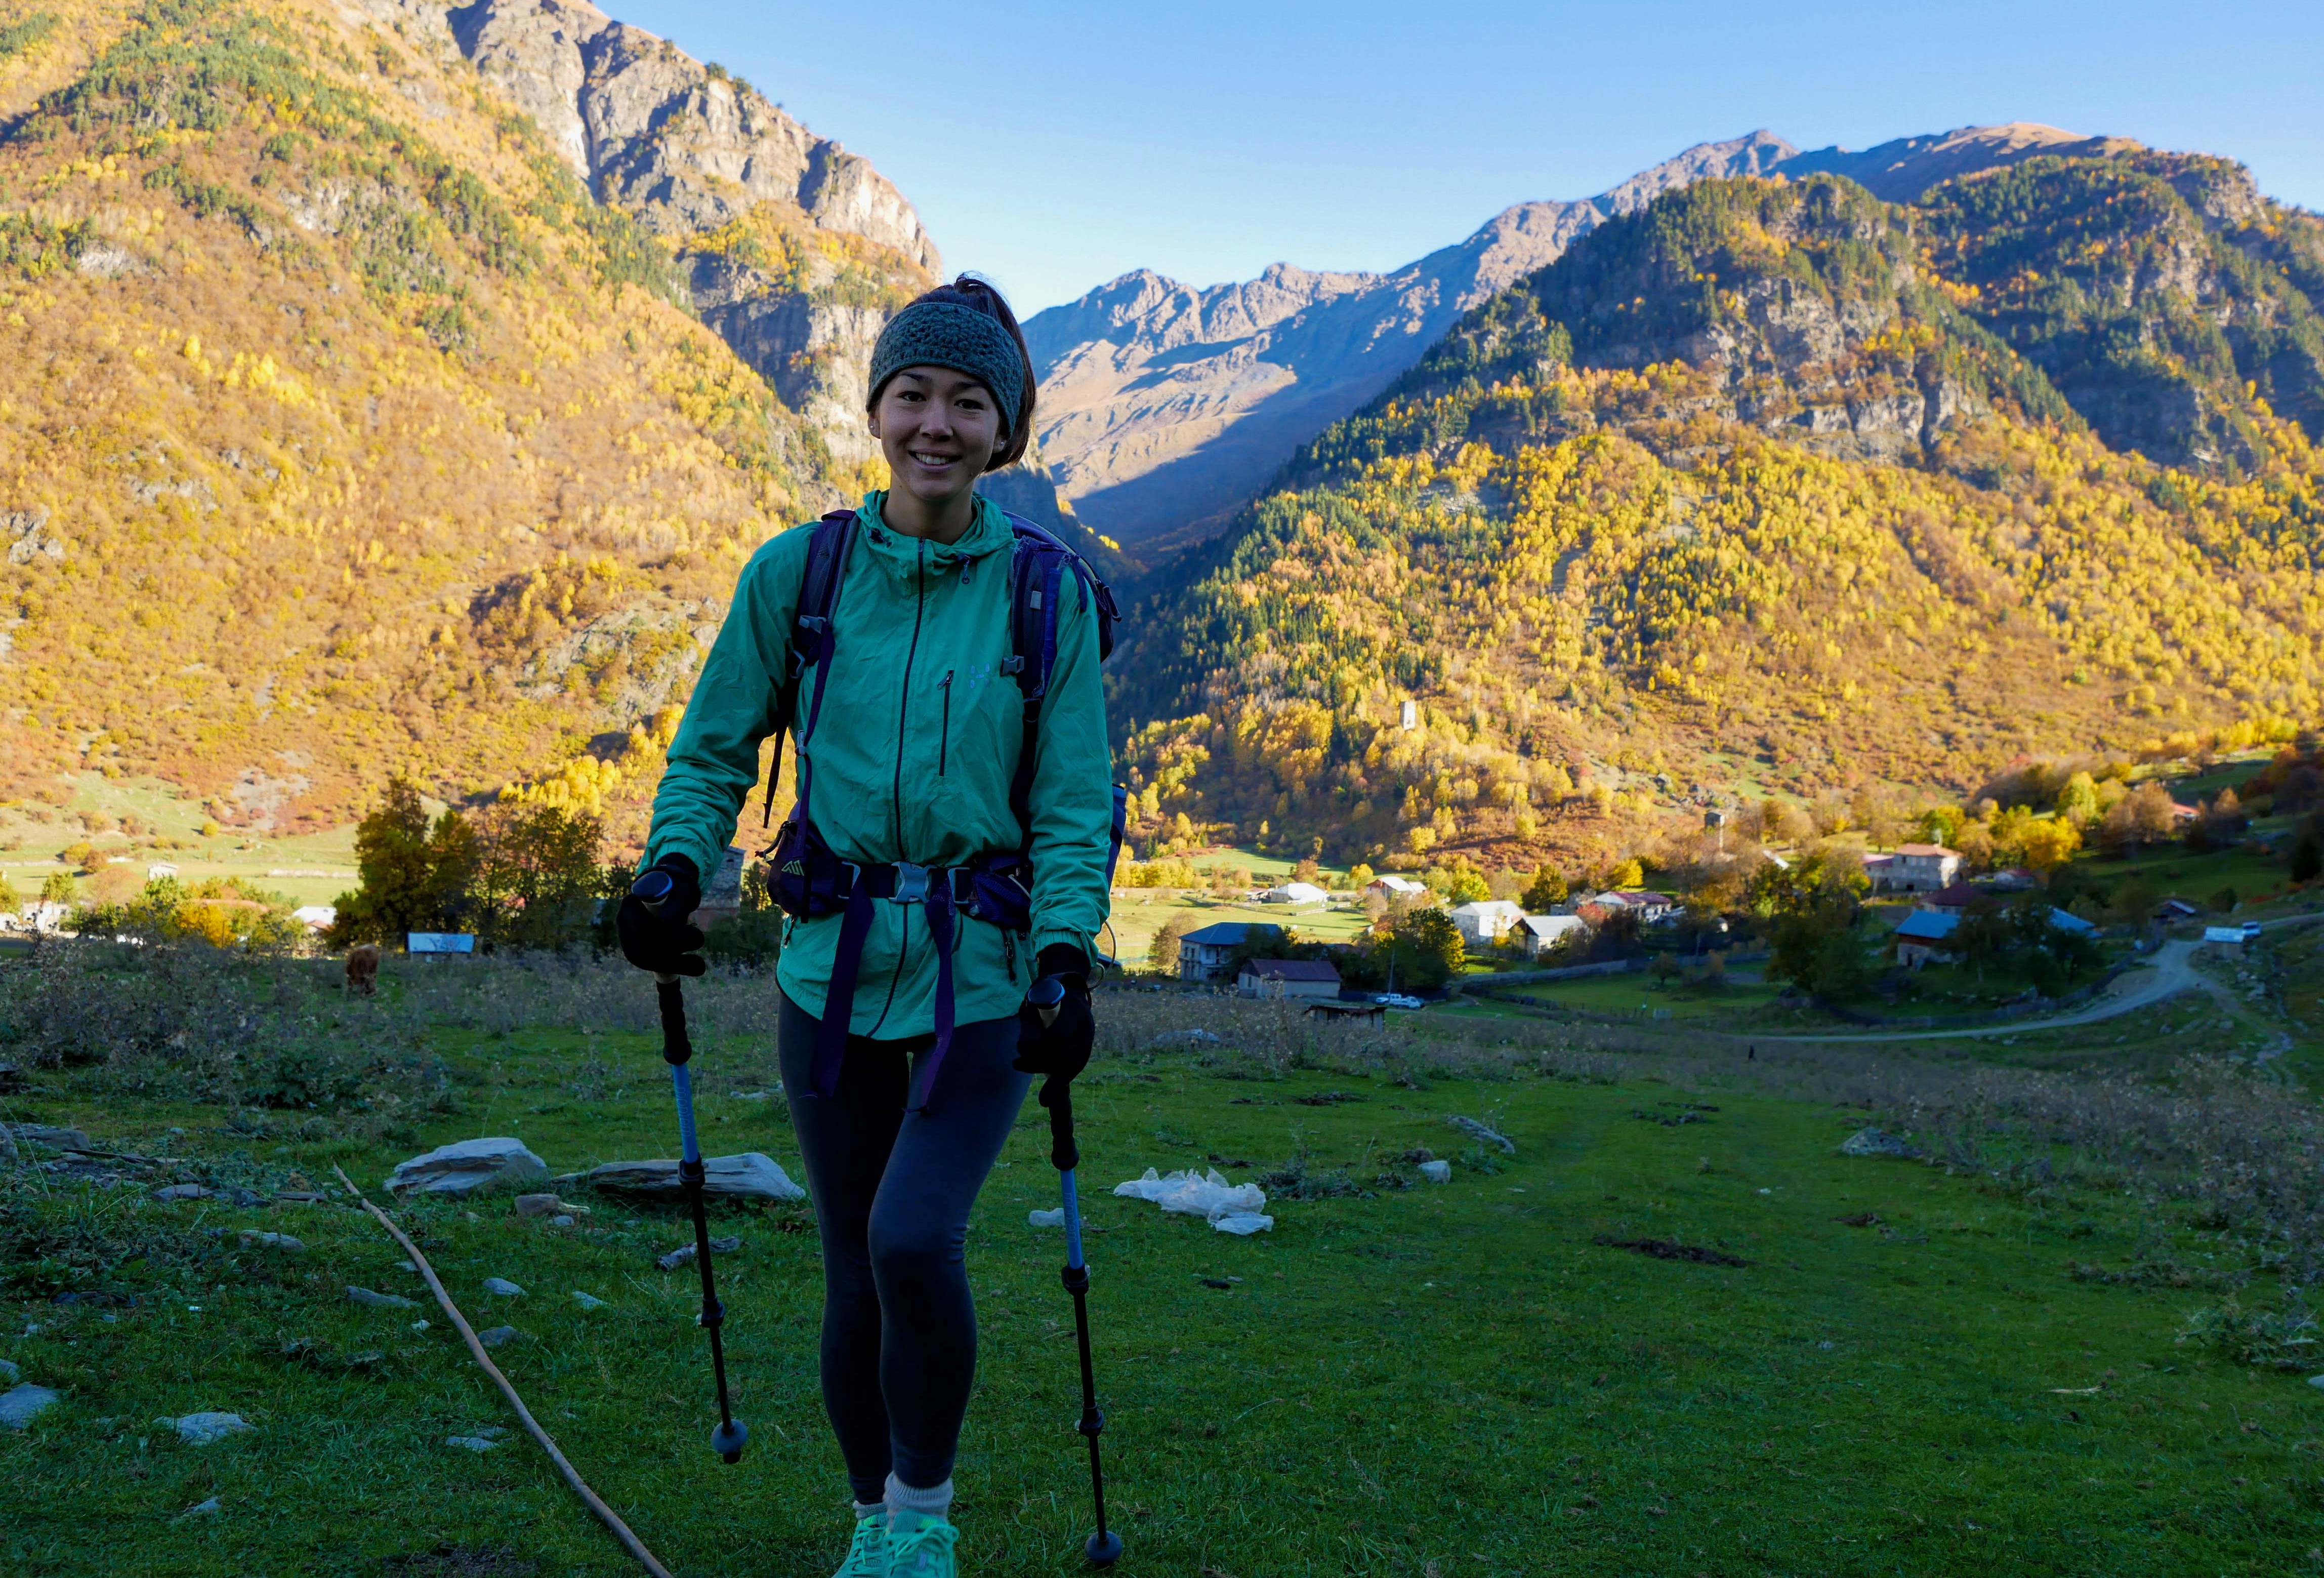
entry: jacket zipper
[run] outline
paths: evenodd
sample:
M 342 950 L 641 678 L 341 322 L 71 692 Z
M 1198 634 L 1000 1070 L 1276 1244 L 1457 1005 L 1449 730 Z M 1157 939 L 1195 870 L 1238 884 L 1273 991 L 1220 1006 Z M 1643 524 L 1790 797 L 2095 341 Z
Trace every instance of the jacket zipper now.
M 900 697 L 891 815 L 894 857 L 899 862 L 906 858 L 901 831 L 901 782 L 911 678 L 918 644 L 925 617 L 927 542 L 923 538 L 917 542 L 915 626 L 908 648 Z M 877 1035 L 890 1010 L 908 959 L 911 928 L 908 923 L 902 929 L 896 963 L 881 1015 L 869 1034 Z
M 948 758 L 949 707 L 952 688 L 955 671 L 948 669 L 939 686 L 943 695 L 942 728 L 940 734 L 938 777 L 945 776 Z

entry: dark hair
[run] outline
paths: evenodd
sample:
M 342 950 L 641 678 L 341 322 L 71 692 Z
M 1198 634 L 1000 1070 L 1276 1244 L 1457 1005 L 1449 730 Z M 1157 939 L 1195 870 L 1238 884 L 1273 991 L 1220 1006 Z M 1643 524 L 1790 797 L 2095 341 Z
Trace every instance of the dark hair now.
M 1000 322 L 1015 344 L 1025 373 L 1018 419 L 1001 448 L 996 452 L 984 469 L 987 473 L 1001 470 L 1021 459 L 1029 443 L 1038 388 L 1026 340 L 1014 313 L 995 285 L 973 273 L 962 273 L 950 283 L 923 293 L 908 306 L 927 303 L 946 303 L 969 307 Z

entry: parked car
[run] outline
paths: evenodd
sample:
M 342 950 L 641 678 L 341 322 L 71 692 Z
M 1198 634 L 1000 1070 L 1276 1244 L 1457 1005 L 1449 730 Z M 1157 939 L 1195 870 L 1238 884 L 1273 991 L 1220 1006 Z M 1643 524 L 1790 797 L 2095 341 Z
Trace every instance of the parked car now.
M 2246 940 L 2257 939 L 2262 934 L 2262 923 L 2255 921 L 2246 921 L 2241 927 L 2242 934 Z
M 1375 993 L 1370 1000 L 1379 1006 L 1407 1010 L 1417 1010 L 1424 1007 L 1423 1001 L 1418 998 L 1398 993 Z

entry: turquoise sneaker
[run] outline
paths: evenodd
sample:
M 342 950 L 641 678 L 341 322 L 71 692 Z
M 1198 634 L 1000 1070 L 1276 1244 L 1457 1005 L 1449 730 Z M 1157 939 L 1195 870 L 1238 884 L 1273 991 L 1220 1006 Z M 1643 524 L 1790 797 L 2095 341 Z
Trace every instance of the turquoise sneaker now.
M 834 1578 L 887 1578 L 889 1572 L 889 1542 L 885 1510 L 861 1518 L 857 1523 L 847 1557 Z
M 958 1578 L 954 1552 L 959 1532 L 942 1518 L 919 1518 L 908 1531 L 899 1527 L 890 1534 L 887 1543 L 889 1563 L 884 1578 Z M 914 1515 L 898 1514 L 899 1523 Z

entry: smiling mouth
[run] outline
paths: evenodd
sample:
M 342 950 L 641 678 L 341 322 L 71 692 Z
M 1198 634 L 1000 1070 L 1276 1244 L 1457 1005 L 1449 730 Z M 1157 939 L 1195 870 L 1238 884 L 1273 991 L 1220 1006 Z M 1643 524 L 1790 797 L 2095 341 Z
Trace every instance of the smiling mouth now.
M 919 451 L 910 451 L 910 457 L 914 462 L 927 469 L 938 470 L 945 469 L 958 460 L 961 457 L 951 455 L 940 455 Z

